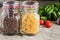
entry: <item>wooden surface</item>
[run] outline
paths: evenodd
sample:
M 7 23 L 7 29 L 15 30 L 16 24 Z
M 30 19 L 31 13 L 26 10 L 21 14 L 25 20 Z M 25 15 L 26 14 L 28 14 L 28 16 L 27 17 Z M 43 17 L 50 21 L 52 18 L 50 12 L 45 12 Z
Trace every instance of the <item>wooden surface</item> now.
M 44 26 L 40 26 L 39 29 L 40 29 L 39 34 L 34 35 L 36 36 L 32 36 L 22 35 L 24 36 L 18 35 L 11 35 L 13 36 L 3 35 L 4 34 L 0 33 L 0 40 L 60 40 L 60 25 L 57 25 L 53 23 L 51 28 L 45 28 Z

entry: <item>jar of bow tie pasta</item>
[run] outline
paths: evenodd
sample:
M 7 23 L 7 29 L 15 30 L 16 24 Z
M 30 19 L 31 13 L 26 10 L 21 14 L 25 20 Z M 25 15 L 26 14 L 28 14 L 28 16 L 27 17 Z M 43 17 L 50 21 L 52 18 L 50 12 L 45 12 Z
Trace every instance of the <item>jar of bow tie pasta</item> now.
M 38 2 L 36 1 L 28 2 L 30 1 L 24 1 L 22 4 L 23 7 L 22 18 L 20 29 L 20 31 L 22 34 L 33 35 L 37 34 L 39 31 L 39 21 L 38 8 Z

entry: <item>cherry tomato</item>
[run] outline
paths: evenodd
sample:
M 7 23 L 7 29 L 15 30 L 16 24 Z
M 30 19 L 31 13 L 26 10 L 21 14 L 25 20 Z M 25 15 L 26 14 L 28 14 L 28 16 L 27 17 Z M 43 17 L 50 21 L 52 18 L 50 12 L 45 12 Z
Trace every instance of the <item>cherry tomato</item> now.
M 41 19 L 40 21 L 40 25 L 44 25 L 44 20 Z
M 46 21 L 46 28 L 50 28 L 52 25 L 51 21 Z

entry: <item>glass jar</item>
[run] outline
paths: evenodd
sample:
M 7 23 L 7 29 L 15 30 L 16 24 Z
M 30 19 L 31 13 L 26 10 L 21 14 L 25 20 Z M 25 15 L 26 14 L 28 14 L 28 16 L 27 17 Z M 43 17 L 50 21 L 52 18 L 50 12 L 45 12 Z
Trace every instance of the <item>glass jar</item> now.
M 20 27 L 20 31 L 22 34 L 33 35 L 37 34 L 39 31 L 39 20 L 38 9 L 39 5 L 38 7 L 38 2 L 36 1 L 34 1 L 30 3 L 28 1 L 24 1 L 22 4 L 23 8 L 22 13 L 22 21 L 20 22 L 22 22 Z
M 19 12 L 16 10 L 19 9 L 18 5 L 14 5 L 17 3 L 15 2 L 9 2 L 7 1 L 3 3 L 3 7 L 2 18 L 2 28 L 3 34 L 16 34 L 20 32 L 18 31 L 19 25 L 19 17 L 20 19 Z

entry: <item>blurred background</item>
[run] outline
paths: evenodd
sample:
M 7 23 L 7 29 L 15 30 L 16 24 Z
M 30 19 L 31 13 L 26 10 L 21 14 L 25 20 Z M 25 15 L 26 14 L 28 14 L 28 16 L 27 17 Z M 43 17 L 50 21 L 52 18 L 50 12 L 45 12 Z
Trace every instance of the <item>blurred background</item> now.
M 41 4 L 40 5 L 44 6 L 45 5 L 57 2 L 59 2 L 59 0 L 35 0 L 37 1 Z M 0 0 L 0 8 L 2 4 L 2 3 L 7 0 Z M 15 0 L 18 1 L 27 1 L 25 0 Z
M 35 0 L 38 1 L 60 1 L 58 0 Z M 5 0 L 0 0 L 0 2 L 7 1 Z M 24 1 L 26 0 L 22 0 L 20 1 Z M 21 0 L 16 0 L 19 1 Z
M 59 2 L 59 0 L 35 0 L 37 1 L 41 4 L 40 5 L 44 6 L 45 5 L 53 3 Z M 7 0 L 0 0 L 0 9 L 1 7 L 3 2 Z M 15 0 L 18 1 L 27 1 L 25 0 Z

